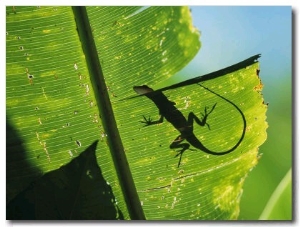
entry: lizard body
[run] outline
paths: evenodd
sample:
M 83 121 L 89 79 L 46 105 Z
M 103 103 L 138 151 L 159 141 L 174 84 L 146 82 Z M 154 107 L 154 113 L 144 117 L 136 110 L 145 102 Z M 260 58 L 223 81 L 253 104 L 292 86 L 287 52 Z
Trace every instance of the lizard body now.
M 217 152 L 211 150 L 205 147 L 201 142 L 195 135 L 193 131 L 193 126 L 194 120 L 198 125 L 203 126 L 207 125 L 210 130 L 209 124 L 206 122 L 209 115 L 214 109 L 217 103 L 215 103 L 209 113 L 206 106 L 205 109 L 205 114 L 202 114 L 202 118 L 201 120 L 192 112 L 190 112 L 187 119 L 185 117 L 176 107 L 174 102 L 170 101 L 161 91 L 156 92 L 151 88 L 145 85 L 141 86 L 136 86 L 133 88 L 138 94 L 143 95 L 152 100 L 159 110 L 160 118 L 159 120 L 153 121 L 149 117 L 148 119 L 144 117 L 144 121 L 140 122 L 146 124 L 145 126 L 162 123 L 164 118 L 175 127 L 181 134 L 171 143 L 170 147 L 171 149 L 182 148 L 175 157 L 180 156 L 178 167 L 180 166 L 181 158 L 185 150 L 189 149 L 190 145 L 209 154 L 214 155 L 224 155 L 229 153 L 236 149 L 239 145 L 244 137 L 246 125 L 246 121 L 244 116 L 242 112 L 234 103 L 203 86 L 199 84 L 199 85 L 220 97 L 230 103 L 240 112 L 243 119 L 244 127 L 240 140 L 231 148 L 225 151 Z M 188 143 L 182 143 L 185 139 Z

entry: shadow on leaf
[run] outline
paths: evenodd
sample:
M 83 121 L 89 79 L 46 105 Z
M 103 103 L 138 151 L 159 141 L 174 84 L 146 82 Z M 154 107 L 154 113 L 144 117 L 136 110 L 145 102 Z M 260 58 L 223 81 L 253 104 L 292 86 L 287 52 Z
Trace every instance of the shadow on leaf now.
M 18 193 L 23 190 L 30 185 L 30 183 L 43 175 L 42 171 L 37 168 L 28 162 L 26 156 L 27 152 L 25 147 L 25 143 L 20 137 L 17 130 L 15 129 L 13 125 L 7 117 L 6 124 L 6 203 L 13 199 Z
M 115 198 L 111 188 L 107 183 L 103 177 L 100 169 L 97 163 L 95 152 L 98 141 L 96 141 L 91 145 L 77 157 L 67 164 L 56 170 L 47 173 L 33 183 L 8 203 L 7 208 L 7 219 L 12 220 L 99 220 L 108 219 L 110 220 L 123 219 L 123 215 L 116 204 Z

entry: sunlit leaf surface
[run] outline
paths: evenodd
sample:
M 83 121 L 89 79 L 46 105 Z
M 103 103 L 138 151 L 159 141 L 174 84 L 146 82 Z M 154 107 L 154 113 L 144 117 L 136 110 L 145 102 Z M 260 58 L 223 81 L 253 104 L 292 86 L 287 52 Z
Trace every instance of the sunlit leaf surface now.
M 239 203 L 242 192 L 242 186 L 247 173 L 256 165 L 258 158 L 258 152 L 257 148 L 266 138 L 265 107 L 261 94 L 262 85 L 258 77 L 258 62 L 233 73 L 201 83 L 206 87 L 231 101 L 226 101 L 213 93 L 196 84 L 165 91 L 165 94 L 187 118 L 189 112 L 193 112 L 200 117 L 206 107 L 211 108 L 217 103 L 216 107 L 208 118 L 210 128 L 194 126 L 194 133 L 203 144 L 213 151 L 225 151 L 236 145 L 244 130 L 245 134 L 239 147 L 229 154 L 224 156 L 212 156 L 198 150 L 187 150 L 183 155 L 181 165 L 177 169 L 178 159 L 173 157 L 178 153 L 168 147 L 180 133 L 171 124 L 166 121 L 162 124 L 144 127 L 143 116 L 155 120 L 159 119 L 158 110 L 152 102 L 145 97 L 141 97 L 124 101 L 123 98 L 134 95 L 133 86 L 146 84 L 152 88 L 156 88 L 156 84 L 167 77 L 169 72 L 177 72 L 179 65 L 183 66 L 186 59 L 192 57 L 196 48 L 200 46 L 196 38 L 198 33 L 190 26 L 183 27 L 184 34 L 191 33 L 191 37 L 173 38 L 174 34 L 166 31 L 174 31 L 172 21 L 163 23 L 165 17 L 152 17 L 156 8 L 150 8 L 146 9 L 139 14 L 124 16 L 125 20 L 120 20 L 104 24 L 114 24 L 107 31 L 101 27 L 93 26 L 95 37 L 99 37 L 96 42 L 99 56 L 103 61 L 102 65 L 106 81 L 110 85 L 111 98 L 118 126 L 144 211 L 148 219 L 207 219 L 212 220 L 223 219 L 237 219 L 239 212 Z M 155 37 L 141 43 L 137 37 L 130 40 L 126 39 L 130 34 L 134 34 L 137 29 L 140 37 Z M 180 44 L 187 40 L 189 48 L 189 57 L 180 52 Z M 190 15 L 186 9 L 165 7 L 164 10 Z M 158 36 L 162 38 L 157 39 L 153 48 L 147 48 L 147 44 Z M 91 21 L 98 20 L 93 18 L 95 8 L 89 9 Z M 246 119 L 247 125 L 243 124 L 243 117 L 234 105 L 238 107 Z M 166 60 L 164 53 L 171 53 Z M 102 33 L 106 34 L 105 38 L 100 39 Z M 163 9 L 156 15 L 163 15 Z M 143 53 L 142 58 L 136 51 Z M 104 51 L 105 46 L 111 51 Z M 152 30 L 154 22 L 156 26 Z M 121 45 L 111 45 L 116 43 Z
M 83 52 L 76 28 L 72 7 L 7 7 L 6 40 L 6 111 L 8 122 L 9 132 L 7 136 L 7 197 L 8 201 L 27 186 L 32 180 L 71 161 L 96 140 L 99 139 L 96 155 L 98 163 L 101 167 L 104 177 L 112 186 L 114 195 L 118 200 L 125 217 L 128 217 L 117 178 L 105 138 L 105 134 L 100 119 Z
M 181 163 L 178 169 L 179 157 L 173 158 L 178 152 L 168 147 L 180 133 L 167 120 L 161 124 L 144 127 L 143 116 L 155 120 L 159 118 L 158 110 L 151 100 L 144 96 L 132 99 L 125 98 L 135 95 L 133 86 L 147 85 L 152 88 L 159 89 L 157 85 L 181 69 L 193 58 L 200 48 L 199 33 L 192 25 L 189 7 L 87 7 L 87 11 L 101 65 L 112 104 L 117 124 L 140 199 L 147 219 L 152 220 L 189 219 L 224 220 L 237 218 L 239 213 L 239 202 L 245 177 L 258 161 L 258 148 L 266 138 L 265 106 L 261 94 L 262 85 L 257 74 L 258 62 L 223 76 L 163 91 L 169 100 L 175 102 L 177 108 L 186 118 L 191 111 L 201 119 L 201 114 L 215 106 L 207 119 L 208 126 L 201 127 L 194 123 L 193 133 L 208 149 L 216 152 L 230 149 L 243 137 L 238 147 L 229 154 L 221 156 L 209 155 L 198 149 L 187 150 L 183 153 Z M 72 9 L 68 7 L 7 7 L 6 57 L 7 65 L 6 78 L 7 114 L 9 130 L 7 138 L 7 201 L 28 185 L 30 181 L 69 162 L 78 155 L 95 140 L 99 139 L 96 154 L 104 179 L 110 183 L 112 190 L 125 219 L 129 219 L 122 193 L 106 141 L 106 135 L 102 125 L 96 100 L 100 97 L 93 89 L 75 23 Z M 246 120 L 246 126 L 243 121 L 243 115 Z
M 266 128 L 265 117 L 266 107 L 262 102 L 260 91 L 261 84 L 257 75 L 258 62 L 234 73 L 218 78 L 200 83 L 214 92 L 231 101 L 229 102 L 223 99 L 199 85 L 195 84 L 170 90 L 164 92 L 168 99 L 175 102 L 177 107 L 187 119 L 189 113 L 193 112 L 200 118 L 206 107 L 211 108 L 216 104 L 215 108 L 209 116 L 207 122 L 210 127 L 200 127 L 194 122 L 194 134 L 210 151 L 223 152 L 235 146 L 241 138 L 244 130 L 245 135 L 237 148 L 228 154 L 221 156 L 207 154 L 191 146 L 191 150 L 185 151 L 179 168 L 177 168 L 178 158 L 173 157 L 178 153 L 168 147 L 180 133 L 167 121 L 161 124 L 143 127 L 146 124 L 141 123 L 143 116 L 158 119 L 158 111 L 155 105 L 146 97 L 141 97 L 124 101 L 122 118 L 128 118 L 122 124 L 120 130 L 131 166 L 145 211 L 149 210 L 149 216 L 154 219 L 207 219 L 211 220 L 222 219 L 237 219 L 239 212 L 239 204 L 243 183 L 248 172 L 258 163 L 258 152 L 257 148 L 266 138 Z M 243 117 L 236 107 L 241 110 L 246 120 L 246 125 L 244 125 Z

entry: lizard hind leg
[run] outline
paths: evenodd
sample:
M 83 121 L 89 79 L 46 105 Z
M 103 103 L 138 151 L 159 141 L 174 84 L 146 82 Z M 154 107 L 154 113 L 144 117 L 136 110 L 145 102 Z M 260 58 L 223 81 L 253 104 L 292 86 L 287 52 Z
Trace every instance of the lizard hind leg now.
M 181 162 L 182 156 L 185 150 L 189 149 L 190 145 L 191 144 L 186 143 L 182 143 L 181 145 L 181 143 L 185 138 L 180 135 L 171 143 L 170 148 L 171 149 L 175 149 L 180 148 L 182 149 L 176 152 L 178 153 L 174 156 L 177 157 L 179 156 L 179 160 L 178 165 L 177 167 L 179 168 Z

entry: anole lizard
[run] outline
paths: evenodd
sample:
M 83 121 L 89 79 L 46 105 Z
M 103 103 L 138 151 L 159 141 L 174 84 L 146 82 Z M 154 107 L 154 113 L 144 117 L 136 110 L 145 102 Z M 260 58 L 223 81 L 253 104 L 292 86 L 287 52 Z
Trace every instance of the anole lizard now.
M 140 121 L 147 126 L 162 123 L 164 118 L 174 126 L 180 133 L 172 143 L 171 142 L 170 149 L 182 148 L 175 157 L 180 156 L 178 164 L 178 168 L 180 165 L 182 156 L 185 150 L 189 149 L 190 145 L 205 152 L 209 154 L 216 155 L 224 155 L 229 153 L 235 150 L 239 145 L 243 139 L 245 134 L 246 124 L 245 116 L 239 108 L 233 103 L 229 100 L 214 92 L 200 84 L 197 84 L 218 96 L 233 105 L 240 113 L 244 124 L 243 131 L 241 137 L 237 143 L 233 147 L 226 151 L 218 152 L 212 151 L 204 146 L 195 135 L 193 131 L 193 126 L 194 120 L 198 125 L 203 126 L 207 125 L 210 130 L 210 127 L 206 121 L 208 116 L 215 108 L 217 103 L 215 103 L 209 112 L 206 106 L 203 112 L 201 121 L 193 112 L 190 112 L 187 119 L 184 116 L 176 107 L 176 103 L 171 101 L 164 95 L 162 91 L 155 91 L 151 88 L 146 85 L 140 86 L 134 86 L 133 88 L 136 93 L 140 95 L 144 95 L 151 100 L 152 100 L 159 110 L 160 119 L 153 122 L 149 116 L 148 120 L 144 115 L 144 121 Z M 185 139 L 188 143 L 182 143 Z

